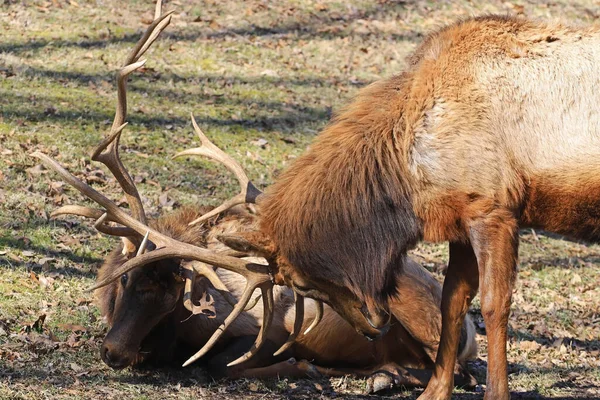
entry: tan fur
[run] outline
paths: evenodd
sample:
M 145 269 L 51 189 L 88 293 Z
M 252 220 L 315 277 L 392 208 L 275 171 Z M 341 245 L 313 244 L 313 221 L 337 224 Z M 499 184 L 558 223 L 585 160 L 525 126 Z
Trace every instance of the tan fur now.
M 600 161 L 600 77 L 600 29 L 578 29 L 506 17 L 487 16 L 459 22 L 430 35 L 409 59 L 409 68 L 404 73 L 370 85 L 324 129 L 307 152 L 282 173 L 261 204 L 260 241 L 274 250 L 280 282 L 309 289 L 311 297 L 326 300 L 361 332 L 374 337 L 385 328 L 384 316 L 391 300 L 403 293 L 390 285 L 402 268 L 407 250 L 420 239 L 451 242 L 451 268 L 445 283 L 442 308 L 445 317 L 440 351 L 433 380 L 420 399 L 449 399 L 452 388 L 451 368 L 456 356 L 460 324 L 479 286 L 482 293 L 482 312 L 488 328 L 489 360 L 486 400 L 509 398 L 506 368 L 506 327 L 513 283 L 515 278 L 519 226 L 533 226 L 588 240 L 600 241 Z

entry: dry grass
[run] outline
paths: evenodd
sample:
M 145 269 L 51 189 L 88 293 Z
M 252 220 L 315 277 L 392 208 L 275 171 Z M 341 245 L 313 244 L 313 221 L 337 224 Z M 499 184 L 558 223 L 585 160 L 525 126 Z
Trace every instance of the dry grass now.
M 89 152 L 107 130 L 116 101 L 113 74 L 151 16 L 151 1 L 24 1 L 6 0 L 0 7 L 0 311 L 0 398 L 196 398 L 200 397 L 299 398 L 361 397 L 365 381 L 349 378 L 338 379 L 211 382 L 198 367 L 188 369 L 110 371 L 96 354 L 105 329 L 86 289 L 92 283 L 98 263 L 115 242 L 96 234 L 88 223 L 75 220 L 49 221 L 48 214 L 60 204 L 82 200 L 73 190 L 59 184 L 56 176 L 38 168 L 28 154 L 37 149 L 52 153 L 73 170 L 100 180 L 94 186 L 120 199 L 115 183 L 86 160 Z M 332 112 L 348 101 L 357 89 L 372 81 L 402 71 L 405 57 L 426 33 L 458 18 L 492 12 L 511 13 L 578 23 L 593 23 L 600 13 L 600 6 L 594 1 L 376 1 L 189 1 L 179 0 L 166 7 L 177 9 L 171 27 L 148 55 L 147 71 L 134 77 L 130 85 L 130 124 L 123 138 L 123 157 L 137 178 L 147 208 L 155 215 L 183 203 L 216 203 L 236 189 L 225 169 L 200 161 L 171 161 L 168 156 L 195 143 L 187 117 L 192 110 L 209 136 L 239 159 L 261 187 L 269 184 L 278 171 L 304 150 Z M 511 321 L 509 351 L 511 387 L 517 398 L 600 398 L 600 248 L 526 232 L 522 237 L 520 274 Z M 432 271 L 441 271 L 447 252 L 444 245 L 423 245 L 416 252 Z M 482 384 L 485 380 L 485 336 L 480 335 L 481 356 L 471 367 Z M 419 391 L 399 391 L 389 394 L 390 398 L 415 398 Z M 481 398 L 480 393 L 457 392 L 456 399 Z M 485 332 L 475 301 L 473 313 L 481 332 Z M 170 201 L 158 200 L 165 192 Z

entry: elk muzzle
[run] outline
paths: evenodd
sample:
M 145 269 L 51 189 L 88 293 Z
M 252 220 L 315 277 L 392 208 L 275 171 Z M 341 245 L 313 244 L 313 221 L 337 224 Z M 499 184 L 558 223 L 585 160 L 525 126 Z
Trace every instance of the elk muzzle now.
M 367 338 L 369 340 L 374 340 L 379 338 L 386 334 L 390 330 L 391 313 L 382 309 L 374 307 L 368 307 L 366 303 L 361 307 L 360 312 L 370 327 L 369 331 L 363 331 L 357 328 L 357 331 Z
M 136 363 L 139 356 L 139 345 L 132 344 L 127 340 L 120 340 L 121 338 L 113 336 L 109 333 L 104 340 L 100 351 L 103 362 L 112 368 L 117 370 L 125 368 Z

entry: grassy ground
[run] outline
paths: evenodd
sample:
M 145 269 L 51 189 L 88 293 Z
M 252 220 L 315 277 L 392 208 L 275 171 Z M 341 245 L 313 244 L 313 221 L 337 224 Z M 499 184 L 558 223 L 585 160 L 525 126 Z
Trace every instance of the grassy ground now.
M 94 232 L 88 223 L 74 219 L 49 221 L 48 214 L 59 205 L 82 201 L 81 197 L 27 155 L 37 149 L 50 153 L 101 190 L 119 199 L 117 187 L 104 171 L 88 161 L 88 154 L 109 128 L 115 104 L 114 73 L 152 15 L 150 1 L 31 1 L 3 0 L 0 11 L 0 398 L 132 398 L 149 399 L 241 396 L 251 398 L 362 398 L 364 381 L 351 378 L 222 382 L 210 382 L 199 367 L 182 370 L 128 370 L 114 373 L 99 360 L 98 347 L 105 330 L 86 287 L 91 286 L 97 266 L 115 242 Z M 130 125 L 123 136 L 123 158 L 136 179 L 148 210 L 153 216 L 184 203 L 216 203 L 234 192 L 236 184 L 223 168 L 201 161 L 172 161 L 169 156 L 196 143 L 188 121 L 192 110 L 208 136 L 240 160 L 260 187 L 269 184 L 280 169 L 303 151 L 334 110 L 349 100 L 357 89 L 372 81 L 402 71 L 405 57 L 426 33 L 457 18 L 491 12 L 508 13 L 591 24 L 600 14 L 600 6 L 594 1 L 374 1 L 276 1 L 169 1 L 167 8 L 176 10 L 171 26 L 148 54 L 147 68 L 134 76 L 129 87 Z M 522 238 L 520 273 L 510 325 L 509 357 L 514 398 L 600 398 L 600 248 L 524 232 Z M 422 245 L 415 253 L 436 274 L 442 269 L 448 252 L 444 245 Z M 470 366 L 481 383 L 485 382 L 485 329 L 475 301 L 473 313 L 479 327 L 480 358 Z M 388 394 L 392 398 L 415 398 L 419 391 L 399 391 Z M 456 399 L 481 398 L 480 392 L 457 392 Z

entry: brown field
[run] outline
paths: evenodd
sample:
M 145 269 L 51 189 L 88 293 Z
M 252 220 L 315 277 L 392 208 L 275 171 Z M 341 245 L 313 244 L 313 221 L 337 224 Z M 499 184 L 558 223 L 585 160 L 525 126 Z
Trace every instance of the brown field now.
M 365 380 L 350 377 L 313 380 L 272 379 L 212 382 L 200 368 L 112 371 L 99 360 L 98 349 L 106 329 L 86 288 L 92 285 L 97 267 L 116 242 L 95 232 L 89 222 L 72 218 L 49 220 L 49 213 L 60 205 L 84 201 L 81 196 L 27 155 L 36 150 L 48 152 L 116 200 L 122 197 L 109 173 L 89 162 L 89 152 L 111 126 L 115 99 L 114 73 L 152 16 L 152 1 L 0 0 L 0 399 L 93 399 L 238 398 L 364 398 Z M 176 10 L 171 25 L 149 53 L 145 71 L 133 75 L 129 88 L 129 125 L 123 137 L 123 159 L 137 181 L 149 213 L 155 216 L 187 203 L 215 204 L 235 192 L 236 183 L 224 168 L 204 161 L 172 161 L 170 156 L 197 143 L 188 121 L 191 110 L 209 137 L 240 160 L 258 186 L 265 187 L 281 169 L 303 151 L 334 111 L 350 100 L 360 87 L 403 70 L 406 57 L 427 33 L 456 19 L 487 13 L 508 13 L 578 24 L 600 23 L 600 2 L 588 0 L 574 1 L 365 1 L 294 0 L 284 1 L 168 0 L 166 8 Z M 600 399 L 600 248 L 545 235 L 540 232 L 522 232 L 520 271 L 511 317 L 509 351 L 511 391 L 517 399 Z M 455 399 L 481 399 L 486 367 L 485 329 L 475 300 L 472 311 L 479 330 L 480 356 L 470 367 L 482 385 L 474 392 L 456 391 Z M 445 245 L 420 245 L 414 255 L 441 278 L 448 251 Z M 421 392 L 396 390 L 383 396 L 398 399 L 413 399 Z

